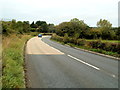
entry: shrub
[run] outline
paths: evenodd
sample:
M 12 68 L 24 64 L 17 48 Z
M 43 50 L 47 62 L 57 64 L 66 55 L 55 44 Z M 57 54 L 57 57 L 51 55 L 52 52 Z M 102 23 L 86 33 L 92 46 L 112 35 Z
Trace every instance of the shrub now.
M 117 47 L 117 53 L 120 54 L 120 44 L 118 44 Z
M 64 36 L 63 41 L 65 43 L 69 43 L 69 38 L 67 32 Z
M 101 40 L 95 41 L 87 41 L 84 39 L 77 39 L 73 37 L 73 38 L 68 37 L 67 33 L 64 37 L 61 37 L 57 35 L 53 35 L 51 38 L 58 41 L 66 43 L 69 43 L 69 45 L 74 44 L 74 45 L 83 46 L 91 48 L 91 49 L 101 53 L 105 53 L 103 54 L 107 53 L 104 51 L 110 52 L 114 52 L 115 54 L 115 52 L 119 54 L 120 54 L 120 44 L 116 43 L 105 42 L 101 42 Z M 112 55 L 109 53 L 108 53 L 108 54 Z
M 101 43 L 102 45 L 101 41 L 92 41 L 88 43 L 90 44 L 89 45 L 93 48 L 97 48 L 96 49 L 101 47 Z
M 53 34 L 51 38 L 52 39 L 58 41 L 63 42 L 63 37 L 61 37 L 55 34 Z
M 77 41 L 77 45 L 84 46 L 86 44 L 86 40 L 82 39 L 78 39 Z

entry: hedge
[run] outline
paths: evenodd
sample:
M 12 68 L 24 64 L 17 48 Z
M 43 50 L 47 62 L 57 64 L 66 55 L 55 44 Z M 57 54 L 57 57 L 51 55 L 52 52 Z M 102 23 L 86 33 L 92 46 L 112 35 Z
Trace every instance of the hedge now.
M 102 40 L 94 41 L 87 41 L 84 39 L 77 39 L 69 37 L 61 37 L 55 34 L 53 35 L 52 35 L 51 39 L 61 42 L 64 42 L 65 44 L 70 43 L 80 46 L 91 47 L 89 48 L 97 49 L 101 49 L 106 51 L 117 52 L 119 55 L 120 53 L 120 44 L 118 43 L 103 42 L 100 41 Z

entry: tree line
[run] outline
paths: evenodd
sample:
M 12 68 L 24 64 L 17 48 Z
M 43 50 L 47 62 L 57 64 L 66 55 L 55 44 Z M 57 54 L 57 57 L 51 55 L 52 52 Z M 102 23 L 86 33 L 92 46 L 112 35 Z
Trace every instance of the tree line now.
M 5 35 L 9 35 L 13 33 L 20 34 L 28 33 L 32 32 L 45 33 L 54 33 L 55 31 L 54 24 L 47 24 L 46 21 L 36 21 L 36 23 L 34 23 L 34 20 L 30 25 L 30 22 L 28 21 L 17 21 L 13 19 L 12 21 L 1 21 L 2 23 L 2 33 Z
M 65 36 L 65 35 L 69 37 L 73 37 L 77 39 L 79 38 L 90 39 L 103 39 L 107 40 L 105 39 L 112 40 L 120 40 L 120 26 L 119 28 L 115 27 L 117 28 L 113 28 L 111 23 L 107 20 L 103 19 L 105 20 L 99 19 L 101 20 L 97 22 L 97 27 L 89 27 L 86 23 L 85 24 L 83 20 L 80 20 L 76 18 L 75 18 L 73 19 L 72 19 L 68 22 L 63 22 L 57 26 L 56 27 L 56 34 L 60 36 Z
M 73 37 L 77 39 L 77 38 L 94 39 L 103 39 L 107 40 L 105 39 L 112 40 L 120 40 L 120 27 L 113 28 L 111 23 L 107 20 L 103 19 L 104 20 L 100 19 L 97 23 L 97 27 L 91 27 L 86 24 L 83 20 L 80 20 L 76 18 L 71 19 L 69 22 L 63 22 L 58 25 L 55 26 L 54 24 L 47 24 L 47 22 L 45 21 L 38 21 L 34 22 L 34 20 L 30 25 L 30 22 L 28 21 L 17 21 L 13 19 L 12 21 L 2 21 L 3 34 L 8 35 L 12 33 L 15 33 L 20 34 L 33 32 L 44 33 L 55 33 L 60 36 L 65 36 L 65 35 L 69 37 Z

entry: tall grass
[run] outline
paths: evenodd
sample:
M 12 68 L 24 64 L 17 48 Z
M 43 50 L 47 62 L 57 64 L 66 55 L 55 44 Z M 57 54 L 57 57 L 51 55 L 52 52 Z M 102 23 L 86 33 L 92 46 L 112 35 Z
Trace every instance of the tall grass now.
M 2 87 L 5 88 L 25 88 L 24 72 L 24 67 L 23 69 L 24 62 L 23 57 L 24 59 L 23 53 L 25 42 L 30 38 L 32 37 L 29 35 L 14 35 L 16 34 L 8 36 L 6 37 L 7 36 L 3 36 L 3 60 L 2 64 L 3 68 L 2 75 L 3 73 L 2 80 Z

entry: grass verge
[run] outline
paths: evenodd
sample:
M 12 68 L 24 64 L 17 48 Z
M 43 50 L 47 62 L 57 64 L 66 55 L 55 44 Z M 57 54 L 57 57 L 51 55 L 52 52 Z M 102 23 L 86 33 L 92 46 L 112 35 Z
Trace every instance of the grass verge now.
M 101 42 L 105 42 L 114 43 L 120 43 L 120 41 L 118 40 L 101 40 Z M 91 39 L 91 40 L 90 39 L 86 39 L 86 41 L 94 41 L 98 41 L 100 39 L 94 39 L 96 40 Z
M 119 57 L 120 59 L 120 54 L 119 54 L 116 52 L 107 51 L 100 49 L 96 49 L 84 46 L 79 46 L 72 43 L 67 43 L 65 44 L 71 46 L 72 47 L 76 47 L 82 49 L 86 49 L 87 50 L 96 52 L 108 55 L 116 57 Z M 50 39 L 53 41 L 61 43 L 63 45 L 66 43 L 58 41 L 56 41 L 58 40 Z
M 2 67 L 3 65 L 2 74 L 3 74 L 2 77 L 2 87 L 5 88 L 25 88 L 24 72 L 24 67 L 23 69 L 24 62 L 24 58 L 23 60 L 24 56 L 23 54 L 24 50 L 24 46 L 26 41 L 32 37 L 29 35 L 14 35 L 16 34 L 8 36 L 6 37 L 7 36 L 3 36 L 3 58 L 2 65 L 3 63 Z

